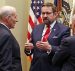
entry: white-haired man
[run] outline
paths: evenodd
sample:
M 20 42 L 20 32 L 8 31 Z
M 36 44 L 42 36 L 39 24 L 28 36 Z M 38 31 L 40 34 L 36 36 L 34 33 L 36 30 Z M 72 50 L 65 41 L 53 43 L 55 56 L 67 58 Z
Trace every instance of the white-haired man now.
M 0 71 L 22 71 L 21 65 L 20 50 L 19 45 L 17 41 L 11 32 L 10 29 L 14 28 L 15 25 L 17 21 L 17 13 L 15 8 L 11 6 L 4 6 L 0 8 Z

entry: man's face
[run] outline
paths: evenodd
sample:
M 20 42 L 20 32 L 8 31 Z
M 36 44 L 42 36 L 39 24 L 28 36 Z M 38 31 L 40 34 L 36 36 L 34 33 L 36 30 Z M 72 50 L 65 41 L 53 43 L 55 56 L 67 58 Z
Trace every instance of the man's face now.
M 5 23 L 6 23 L 6 25 L 9 29 L 14 28 L 17 21 L 17 16 L 16 12 L 12 12 L 14 13 L 11 15 L 9 15 L 3 18 Z
M 44 8 L 43 6 L 41 12 L 42 10 L 42 18 L 44 23 L 47 24 L 51 24 L 55 19 L 56 15 L 57 14 L 53 13 L 53 11 L 51 7 L 44 6 Z
M 15 13 L 13 14 L 10 16 L 9 17 L 8 23 L 9 22 L 8 24 L 9 28 L 14 28 L 17 21 L 17 15 Z

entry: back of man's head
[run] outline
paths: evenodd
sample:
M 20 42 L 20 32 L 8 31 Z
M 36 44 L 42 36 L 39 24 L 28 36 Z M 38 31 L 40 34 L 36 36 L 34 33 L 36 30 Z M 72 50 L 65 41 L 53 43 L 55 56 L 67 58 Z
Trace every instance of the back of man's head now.
M 2 18 L 3 17 L 10 15 L 14 12 L 16 12 L 16 9 L 14 7 L 10 6 L 4 6 L 0 8 L 0 21 Z

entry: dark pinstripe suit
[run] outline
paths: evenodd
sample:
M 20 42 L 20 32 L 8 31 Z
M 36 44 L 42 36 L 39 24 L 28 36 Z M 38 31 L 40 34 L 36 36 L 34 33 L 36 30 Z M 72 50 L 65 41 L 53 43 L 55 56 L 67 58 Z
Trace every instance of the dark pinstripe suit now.
M 46 52 L 42 51 L 41 51 L 35 46 L 36 42 L 41 40 L 43 30 L 45 25 L 43 24 L 39 25 L 35 27 L 32 33 L 32 43 L 33 43 L 35 47 L 34 46 L 34 50 L 32 50 L 33 55 L 33 59 L 31 63 L 30 71 L 60 71 L 60 69 L 59 68 L 52 65 L 52 58 L 55 52 L 58 48 L 58 47 L 60 44 L 62 39 L 69 36 L 70 34 L 70 29 L 69 28 L 64 26 L 64 25 L 57 22 L 56 23 L 52 29 L 51 33 L 48 38 L 48 42 L 51 44 L 52 48 L 52 50 L 50 54 L 48 55 Z M 25 52 L 28 56 L 29 54 L 28 55 L 25 49 Z
M 20 54 L 20 50 L 19 45 L 15 38 L 12 34 L 10 30 L 6 27 L 4 25 L 0 24 L 0 71 L 22 71 L 21 64 Z

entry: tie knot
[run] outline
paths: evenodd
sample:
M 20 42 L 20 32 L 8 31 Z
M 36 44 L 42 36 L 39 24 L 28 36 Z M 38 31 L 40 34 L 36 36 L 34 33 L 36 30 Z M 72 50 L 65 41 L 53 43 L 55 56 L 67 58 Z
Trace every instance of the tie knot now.
M 50 28 L 50 25 L 47 25 L 48 28 Z

